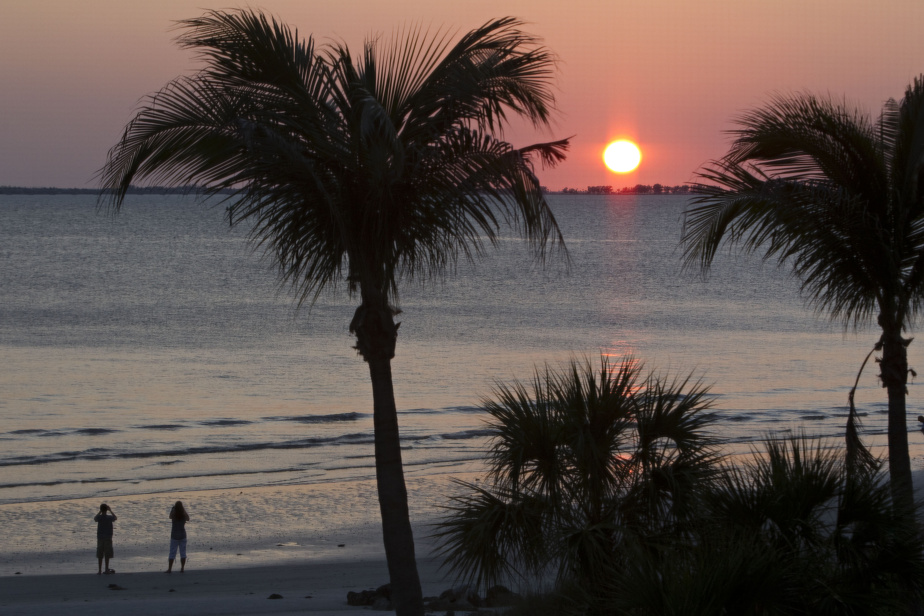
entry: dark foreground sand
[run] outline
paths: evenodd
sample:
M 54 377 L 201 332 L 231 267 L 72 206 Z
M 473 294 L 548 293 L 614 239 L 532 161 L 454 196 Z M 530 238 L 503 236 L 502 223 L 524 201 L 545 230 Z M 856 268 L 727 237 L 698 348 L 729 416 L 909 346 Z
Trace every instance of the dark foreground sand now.
M 347 592 L 376 588 L 388 581 L 372 482 L 354 482 L 342 486 L 301 486 L 189 493 L 190 510 L 199 527 L 190 522 L 190 559 L 185 573 L 166 574 L 166 533 L 170 526 L 158 524 L 152 531 L 136 520 L 152 509 L 162 518 L 173 495 L 158 494 L 108 499 L 120 517 L 116 542 L 115 575 L 97 575 L 92 500 L 4 505 L 0 509 L 0 586 L 0 616 L 90 615 L 101 616 L 312 614 L 318 615 L 371 614 L 370 610 L 346 605 Z M 409 480 L 419 568 L 425 596 L 436 596 L 453 585 L 434 556 L 429 524 L 452 485 L 447 478 L 428 477 Z M 924 495 L 924 471 L 916 470 L 914 479 L 919 499 Z M 243 512 L 258 510 L 262 524 L 242 519 Z M 913 468 L 924 468 L 922 451 L 913 451 Z
M 320 562 L 296 565 L 204 570 L 190 570 L 183 574 L 139 573 L 48 575 L 0 577 L 0 613 L 7 615 L 106 615 L 151 616 L 165 614 L 176 616 L 187 614 L 206 615 L 311 614 L 320 615 L 371 613 L 366 609 L 346 605 L 346 592 L 376 587 L 388 579 L 384 560 L 331 563 Z M 449 586 L 437 572 L 436 561 L 424 558 L 419 564 L 425 594 L 437 594 Z M 270 595 L 280 595 L 280 599 L 270 599 Z

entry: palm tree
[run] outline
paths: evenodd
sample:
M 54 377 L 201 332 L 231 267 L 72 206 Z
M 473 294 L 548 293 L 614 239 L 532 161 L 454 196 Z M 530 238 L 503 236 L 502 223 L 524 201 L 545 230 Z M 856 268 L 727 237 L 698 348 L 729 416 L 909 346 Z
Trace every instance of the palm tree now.
M 587 361 L 573 361 L 562 368 L 537 371 L 531 387 L 521 382 L 496 387 L 494 396 L 483 404 L 493 436 L 487 481 L 480 485 L 460 483 L 467 493 L 458 496 L 435 531 L 451 571 L 482 586 L 517 578 L 541 580 L 552 573 L 561 584 L 574 584 L 592 596 L 607 585 L 621 560 L 620 552 L 638 536 L 649 540 L 681 533 L 700 508 L 700 496 L 706 492 L 716 469 L 715 442 L 705 433 L 712 417 L 704 411 L 712 404 L 705 387 L 699 382 L 643 374 L 641 363 L 630 357 L 614 366 L 603 356 L 598 367 Z
M 700 512 L 700 519 L 688 537 L 674 537 L 653 549 L 634 549 L 623 560 L 623 568 L 611 576 L 607 605 L 617 613 L 646 614 L 902 614 L 921 597 L 924 586 L 924 555 L 916 522 L 892 507 L 888 479 L 877 464 L 855 473 L 837 448 L 823 441 L 802 436 L 781 440 L 768 440 L 747 459 L 727 460 Z
M 311 39 L 303 42 L 294 30 L 258 12 L 241 10 L 232 12 L 208 11 L 204 16 L 179 22 L 179 46 L 196 51 L 206 66 L 193 76 L 177 78 L 144 101 L 100 172 L 103 201 L 117 212 L 131 182 L 139 180 L 176 185 L 196 185 L 209 194 L 232 191 L 228 209 L 231 224 L 247 221 L 251 226 L 251 239 L 275 260 L 282 281 L 291 285 L 300 301 L 314 301 L 322 290 L 342 285 L 360 301 L 350 324 L 358 352 L 368 364 L 373 389 L 376 472 L 386 554 L 398 615 L 424 613 L 408 510 L 391 370 L 399 324 L 395 322 L 399 283 L 449 272 L 458 259 L 479 256 L 493 243 L 502 222 L 516 223 L 541 258 L 552 248 L 565 246 L 534 171 L 535 159 L 551 165 L 563 159 L 568 140 L 515 148 L 501 138 L 509 115 L 525 118 L 537 127 L 548 126 L 554 103 L 551 87 L 555 57 L 512 18 L 493 20 L 452 42 L 447 34 L 430 35 L 413 28 L 390 45 L 373 38 L 356 59 L 342 43 L 316 49 Z
M 924 77 L 919 77 L 909 86 L 902 101 L 887 101 L 877 122 L 843 104 L 809 95 L 775 98 L 768 106 L 742 116 L 729 154 L 702 167 L 694 206 L 687 211 L 682 238 L 687 262 L 707 271 L 722 241 L 740 245 L 746 252 L 764 251 L 764 256 L 791 264 L 811 305 L 848 325 L 868 324 L 874 316 L 882 334 L 875 348 L 882 351 L 880 378 L 888 393 L 888 445 L 890 478 L 894 504 L 910 512 L 913 494 L 906 421 L 907 347 L 911 340 L 902 334 L 910 329 L 924 299 L 924 99 Z

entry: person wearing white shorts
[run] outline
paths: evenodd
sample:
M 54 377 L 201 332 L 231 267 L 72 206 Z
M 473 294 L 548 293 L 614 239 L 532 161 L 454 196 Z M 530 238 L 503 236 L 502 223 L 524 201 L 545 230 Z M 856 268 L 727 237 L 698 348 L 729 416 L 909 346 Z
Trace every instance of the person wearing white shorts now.
M 186 523 L 190 518 L 182 502 L 178 500 L 169 512 L 169 518 L 172 522 L 171 531 L 171 539 L 168 560 L 168 568 L 166 573 L 171 573 L 178 549 L 179 550 L 181 567 L 180 572 L 184 573 L 187 560 L 187 536 L 185 528 Z

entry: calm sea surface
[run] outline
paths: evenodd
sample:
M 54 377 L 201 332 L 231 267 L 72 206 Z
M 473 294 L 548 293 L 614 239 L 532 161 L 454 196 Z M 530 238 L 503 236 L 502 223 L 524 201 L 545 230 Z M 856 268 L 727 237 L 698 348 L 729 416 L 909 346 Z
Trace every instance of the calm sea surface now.
M 229 229 L 222 209 L 177 196 L 131 197 L 118 217 L 97 212 L 93 196 L 0 196 L 0 503 L 183 490 L 320 482 L 373 477 L 371 397 L 368 373 L 347 330 L 355 305 L 342 288 L 297 311 L 290 291 L 277 285 L 272 265 L 250 250 L 244 229 Z M 535 366 L 581 357 L 636 355 L 651 369 L 673 375 L 694 374 L 713 386 L 718 432 L 731 449 L 745 449 L 768 434 L 800 430 L 839 439 L 845 422 L 847 394 L 862 360 L 878 336 L 871 330 L 847 333 L 805 308 L 787 271 L 756 259 L 724 254 L 707 280 L 682 271 L 678 242 L 687 198 L 554 196 L 550 198 L 570 252 L 570 266 L 560 259 L 538 267 L 515 234 L 504 235 L 497 250 L 442 279 L 402 289 L 399 343 L 393 367 L 408 474 L 451 473 L 474 468 L 485 447 L 484 418 L 476 406 L 496 382 L 530 378 Z M 857 404 L 864 417 L 864 436 L 875 442 L 885 431 L 885 395 L 870 364 L 862 379 Z M 910 386 L 909 418 L 920 413 L 919 391 Z M 910 364 L 921 368 L 922 341 L 910 348 Z

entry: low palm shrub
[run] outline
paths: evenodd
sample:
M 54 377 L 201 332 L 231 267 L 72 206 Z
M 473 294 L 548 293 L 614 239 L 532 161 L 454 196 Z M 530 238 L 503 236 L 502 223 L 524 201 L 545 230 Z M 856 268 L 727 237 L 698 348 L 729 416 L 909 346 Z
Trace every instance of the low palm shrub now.
M 879 460 L 868 466 L 846 465 L 843 449 L 813 438 L 768 439 L 746 459 L 733 463 L 717 455 L 717 442 L 708 430 L 714 424 L 707 387 L 690 378 L 670 379 L 644 371 L 632 357 L 612 366 L 605 356 L 597 367 L 587 360 L 537 372 L 531 384 L 500 385 L 484 404 L 494 436 L 489 453 L 489 475 L 482 485 L 458 482 L 464 493 L 456 497 L 435 531 L 448 567 L 459 577 L 478 584 L 513 583 L 554 587 L 568 613 L 648 616 L 904 614 L 924 597 L 924 549 L 918 524 L 893 505 L 888 479 Z
M 622 543 L 643 533 L 653 539 L 682 534 L 696 515 L 717 471 L 714 443 L 705 430 L 712 420 L 707 388 L 690 378 L 672 379 L 644 372 L 642 364 L 631 357 L 613 366 L 605 356 L 598 365 L 576 359 L 560 369 L 546 368 L 537 372 L 531 384 L 497 385 L 494 398 L 483 403 L 494 436 L 489 455 L 489 476 L 482 486 L 459 482 L 467 493 L 457 497 L 436 533 L 449 568 L 467 581 L 485 585 L 522 580 L 576 581 L 584 589 L 604 583 L 618 563 Z

